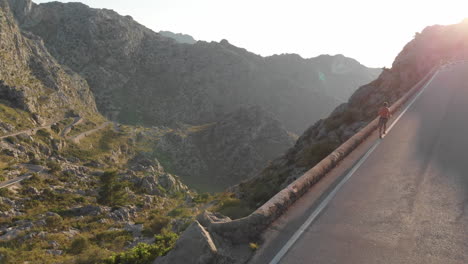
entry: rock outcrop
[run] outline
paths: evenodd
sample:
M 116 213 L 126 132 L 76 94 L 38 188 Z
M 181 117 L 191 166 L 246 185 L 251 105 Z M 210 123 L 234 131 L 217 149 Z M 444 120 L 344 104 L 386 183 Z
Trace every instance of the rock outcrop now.
M 187 263 L 210 264 L 220 263 L 217 259 L 217 249 L 209 233 L 196 221 L 184 231 L 184 233 L 179 239 L 174 249 L 166 256 L 158 259 L 153 262 L 153 264 Z
M 158 258 L 152 264 L 186 263 L 209 264 L 221 264 L 246 263 L 249 259 L 252 253 L 252 249 L 246 244 L 236 244 L 223 238 L 215 233 L 209 231 L 205 226 L 206 218 L 214 219 L 218 221 L 226 221 L 230 218 L 222 219 L 213 214 L 205 212 L 205 214 L 201 215 L 198 220 L 191 224 L 183 233 L 173 249 L 166 256 Z

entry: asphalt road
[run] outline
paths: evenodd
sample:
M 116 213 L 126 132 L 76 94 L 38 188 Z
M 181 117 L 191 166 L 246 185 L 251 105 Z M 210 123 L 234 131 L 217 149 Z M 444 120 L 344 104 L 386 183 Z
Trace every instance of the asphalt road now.
M 289 264 L 324 264 L 339 263 L 374 264 L 381 263 L 468 264 L 468 64 L 459 64 L 438 73 L 424 91 L 372 153 L 346 183 L 311 225 L 307 227 L 299 238 L 281 259 L 278 263 Z M 313 205 L 307 204 L 307 196 L 298 202 L 298 207 L 311 207 L 305 210 L 296 209 L 282 217 L 278 234 L 259 255 L 254 258 L 253 263 L 269 263 L 290 239 L 290 225 L 297 229 L 313 210 Z

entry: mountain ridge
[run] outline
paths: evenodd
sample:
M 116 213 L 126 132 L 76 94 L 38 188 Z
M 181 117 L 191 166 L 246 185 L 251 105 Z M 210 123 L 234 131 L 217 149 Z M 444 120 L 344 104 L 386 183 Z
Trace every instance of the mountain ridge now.
M 166 37 L 172 38 L 173 39 L 180 43 L 187 44 L 194 44 L 198 41 L 191 36 L 187 34 L 179 33 L 174 33 L 170 31 L 159 31 L 158 33 Z
M 81 4 L 47 3 L 36 5 L 27 0 L 21 0 L 17 5 L 17 15 L 21 28 L 43 38 L 46 45 L 60 63 L 66 65 L 86 78 L 95 95 L 99 110 L 110 119 L 130 124 L 159 125 L 173 125 L 175 120 L 193 125 L 214 122 L 218 118 L 243 106 L 258 105 L 275 115 L 285 126 L 288 130 L 298 133 L 305 129 L 307 123 L 311 123 L 329 113 L 349 92 L 339 98 L 335 98 L 342 85 L 352 90 L 376 77 L 378 70 L 369 70 L 369 74 L 353 73 L 343 79 L 339 85 L 321 82 L 318 71 L 331 74 L 328 79 L 336 78 L 339 74 L 308 64 L 307 69 L 314 71 L 312 74 L 299 66 L 295 74 L 304 79 L 303 83 L 296 82 L 294 76 L 288 76 L 276 71 L 277 65 L 268 65 L 274 58 L 265 58 L 233 45 L 226 40 L 215 42 L 198 41 L 194 44 L 182 44 L 156 33 L 127 17 L 120 16 L 116 12 L 103 9 L 93 9 Z M 25 12 L 23 6 L 30 6 Z M 363 67 L 359 71 L 368 69 Z M 316 75 L 312 79 L 309 75 Z

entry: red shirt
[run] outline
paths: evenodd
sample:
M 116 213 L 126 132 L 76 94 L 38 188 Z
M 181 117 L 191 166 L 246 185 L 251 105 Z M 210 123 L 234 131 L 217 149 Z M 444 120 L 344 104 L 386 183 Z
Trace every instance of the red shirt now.
M 388 107 L 382 107 L 379 111 L 379 116 L 383 118 L 389 118 L 390 116 L 390 111 Z

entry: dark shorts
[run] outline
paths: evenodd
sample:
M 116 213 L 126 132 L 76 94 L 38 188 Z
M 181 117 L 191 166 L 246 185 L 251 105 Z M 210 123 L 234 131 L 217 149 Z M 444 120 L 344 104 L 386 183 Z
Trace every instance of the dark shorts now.
M 379 122 L 379 126 L 382 126 L 387 124 L 388 120 L 388 118 L 380 117 Z

